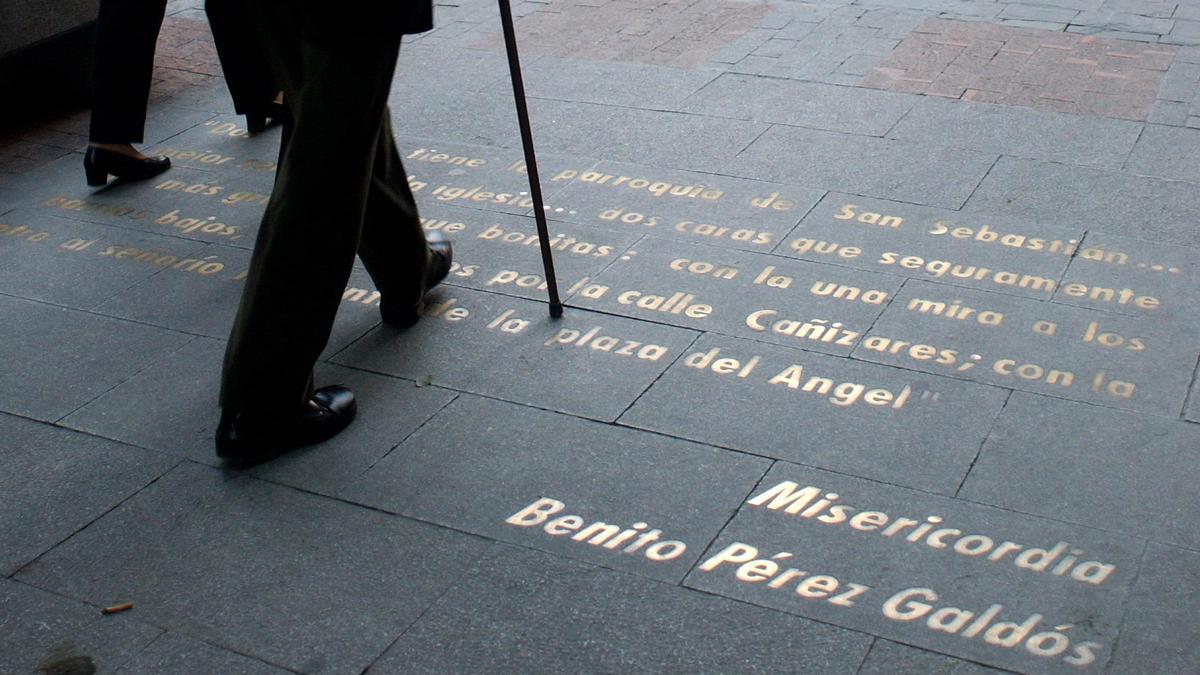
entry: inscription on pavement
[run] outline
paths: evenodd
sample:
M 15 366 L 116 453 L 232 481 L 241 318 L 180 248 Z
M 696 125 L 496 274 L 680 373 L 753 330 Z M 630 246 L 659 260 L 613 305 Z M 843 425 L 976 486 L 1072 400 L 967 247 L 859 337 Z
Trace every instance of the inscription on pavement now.
M 746 498 L 735 517 L 700 558 L 684 583 L 695 588 L 999 666 L 1041 672 L 1099 672 L 1110 657 L 1120 623 L 1121 606 L 1136 577 L 1142 544 L 1107 533 L 788 464 L 777 464 Z M 507 527 L 547 540 L 542 546 L 574 547 L 593 556 L 606 555 L 626 566 L 639 563 L 651 570 L 684 556 L 695 543 L 672 537 L 669 522 L 610 522 L 590 504 L 574 504 L 567 493 L 537 497 L 501 519 Z

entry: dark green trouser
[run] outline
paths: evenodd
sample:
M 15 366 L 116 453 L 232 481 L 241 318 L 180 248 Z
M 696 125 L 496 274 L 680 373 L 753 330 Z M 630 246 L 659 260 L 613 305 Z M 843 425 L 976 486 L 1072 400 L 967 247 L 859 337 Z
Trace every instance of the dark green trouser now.
M 337 14 L 338 3 L 304 1 L 255 0 L 247 3 L 274 73 L 283 87 L 292 121 L 284 127 L 285 143 L 273 193 L 264 215 L 225 358 L 220 401 L 225 409 L 268 412 L 287 409 L 308 399 L 313 366 L 326 344 L 357 252 L 380 292 L 401 302 L 417 302 L 429 253 L 403 166 L 392 135 L 386 103 L 399 49 L 401 30 L 377 23 L 346 24 L 346 14 Z

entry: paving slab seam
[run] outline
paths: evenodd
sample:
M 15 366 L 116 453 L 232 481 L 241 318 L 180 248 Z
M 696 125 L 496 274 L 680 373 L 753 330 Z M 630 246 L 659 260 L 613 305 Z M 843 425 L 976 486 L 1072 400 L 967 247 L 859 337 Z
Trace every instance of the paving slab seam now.
M 883 637 L 861 629 L 829 621 L 809 615 L 803 615 L 785 611 L 763 604 L 758 604 L 738 598 L 732 595 L 726 595 L 704 589 L 681 585 L 681 588 L 697 593 L 783 614 L 794 617 L 798 617 L 810 622 L 834 627 L 848 632 L 861 634 L 872 638 L 871 646 L 865 651 L 863 659 L 864 664 L 876 641 L 882 639 L 898 643 L 916 649 L 949 657 L 959 661 L 971 663 L 1002 672 L 1012 672 L 998 666 L 983 663 L 962 655 L 937 650 L 924 645 L 912 643 L 898 637 Z M 666 583 L 661 581 L 655 580 L 659 583 Z
M 949 657 L 957 661 L 976 665 L 1002 673 L 1016 673 L 1019 671 L 1013 671 L 993 665 L 974 660 L 960 654 L 951 654 L 934 650 L 924 646 L 907 643 L 894 638 L 886 638 L 878 636 L 873 636 L 871 644 L 858 667 L 855 671 L 856 675 L 860 675 L 877 643 L 881 640 L 890 641 L 899 644 L 903 644 L 909 648 L 925 652 Z
M 120 231 L 125 231 L 140 234 L 154 234 L 158 236 L 169 238 L 191 243 L 206 243 L 211 246 L 216 246 L 244 251 L 252 250 L 252 244 L 245 246 L 238 246 L 224 242 L 210 241 L 179 236 L 171 232 L 152 232 L 111 222 L 96 221 L 72 216 L 70 212 L 61 214 L 55 213 L 54 215 L 59 218 Z
M 1047 392 L 1011 388 L 956 376 L 952 374 L 937 374 L 926 371 L 917 370 L 904 365 L 890 363 L 882 364 L 877 361 L 871 361 L 853 355 L 845 356 L 825 354 L 827 356 L 850 359 L 858 362 L 875 364 L 935 377 L 939 377 L 968 382 L 1010 392 L 1019 391 L 1025 393 L 1099 408 L 1109 411 L 1115 411 L 1167 419 L 1177 419 L 1177 416 L 1105 405 L 1078 399 L 1073 399 Z M 792 347 L 792 349 L 804 349 L 801 347 Z M 742 338 L 748 340 L 752 338 Z
M 68 412 L 53 422 L 56 424 L 61 422 L 71 415 L 104 396 L 151 368 L 165 361 L 196 341 L 197 338 L 202 336 L 193 335 L 186 343 L 179 348 L 164 356 L 162 360 L 146 363 L 131 374 L 104 391 Z M 113 320 L 123 321 L 125 320 L 105 315 L 98 315 Z M 159 326 L 152 326 L 165 330 L 172 330 Z M 172 331 L 174 332 L 181 333 L 181 331 Z
M 861 675 L 862 670 L 879 640 L 882 639 L 877 636 L 872 636 L 871 642 L 855 670 L 855 675 Z
M 768 132 L 775 124 L 770 124 L 765 128 L 741 149 L 731 157 L 729 161 L 732 161 L 743 154 Z M 723 174 L 710 174 L 713 175 L 725 175 Z
M 0 296 L 11 298 L 68 311 L 91 315 L 109 320 L 122 322 L 156 329 L 189 337 L 193 339 L 198 338 L 216 339 L 210 336 L 151 323 L 139 320 L 105 314 L 100 311 L 80 309 L 57 304 L 33 298 L 29 298 L 0 291 Z M 137 370 L 138 374 L 146 369 Z
M 1129 584 L 1130 592 L 1126 594 L 1121 603 L 1121 618 L 1111 647 L 1108 651 L 1108 657 L 1105 662 L 1104 672 L 1108 672 L 1112 665 L 1115 657 L 1119 650 L 1121 638 L 1124 634 L 1125 624 L 1128 614 L 1129 605 L 1133 601 L 1134 591 L 1142 571 L 1146 564 L 1146 557 L 1149 550 L 1150 542 L 1148 539 L 1143 546 L 1142 552 L 1139 558 L 1139 563 Z
M 892 138 L 892 134 L 899 125 L 911 115 L 916 107 L 915 103 L 911 106 L 900 115 L 887 129 L 882 135 L 881 138 L 889 139 Z
M 235 647 L 223 645 L 212 641 L 205 636 L 193 634 L 187 631 L 176 628 L 163 628 L 151 623 L 151 625 L 163 631 L 140 651 L 132 656 L 125 664 L 121 664 L 114 670 L 117 672 L 149 650 L 154 644 L 170 635 L 182 635 L 211 647 L 243 657 L 277 669 L 302 675 L 304 671 L 298 671 L 283 665 L 272 662 L 256 654 L 240 651 Z M 30 588 L 37 588 L 35 585 Z
M 1144 134 L 1148 123 L 1143 123 L 1134 142 L 1129 151 L 1125 156 L 1120 165 L 1120 171 L 1125 172 L 1128 170 L 1128 165 L 1132 157 L 1133 153 Z
M 53 589 L 44 588 L 11 576 L 4 578 L 11 582 L 41 593 L 45 593 L 64 600 L 93 607 L 96 611 L 103 610 L 101 606 L 95 605 L 83 599 L 67 595 Z M 118 671 L 130 663 L 147 648 L 169 632 L 168 629 L 148 621 L 130 617 L 128 621 L 159 631 L 158 635 L 145 644 L 141 651 L 132 654 L 112 670 Z M 42 672 L 52 672 L 50 671 L 38 671 Z
M 979 458 L 987 442 L 994 432 L 998 422 L 1013 395 L 1013 390 L 1010 390 L 1004 401 L 989 425 L 987 430 L 979 444 L 973 457 L 954 492 L 953 497 L 958 498 L 962 488 Z
M 629 245 L 623 249 L 619 255 L 614 255 L 612 260 L 608 262 L 593 275 L 592 279 L 599 278 L 615 266 L 617 262 L 621 261 L 623 255 L 627 255 L 630 251 L 634 251 L 636 247 L 642 244 L 650 235 L 643 234 Z M 565 307 L 570 305 L 565 304 L 571 299 L 577 296 L 583 289 L 581 288 L 562 298 Z
M 450 593 L 455 589 L 455 584 L 450 583 L 428 603 L 408 625 L 403 627 L 392 641 L 373 658 L 360 672 L 364 675 L 369 672 L 374 665 L 398 642 L 435 607 Z M 491 539 L 492 544 L 481 551 L 479 555 L 463 571 L 461 575 L 456 578 L 454 582 L 459 582 L 467 578 L 477 570 L 480 560 L 486 555 L 487 551 L 495 547 L 499 542 Z
M 401 445 L 426 426 L 436 417 L 461 396 L 461 392 L 450 389 L 448 391 L 454 392 L 453 396 L 425 418 L 421 423 L 414 428 L 383 454 L 370 464 L 358 477 L 362 477 L 393 452 Z M 443 386 L 438 388 L 446 389 Z
M 62 544 L 84 531 L 124 504 L 138 495 L 147 488 L 153 485 L 166 476 L 174 472 L 188 460 L 181 459 L 169 468 L 138 489 L 104 511 L 88 522 L 54 544 L 48 547 L 32 559 L 22 565 L 6 578 L 64 597 L 69 597 L 49 589 L 45 589 L 17 580 L 16 576 L 25 570 Z M 77 598 L 70 598 L 83 602 L 87 601 Z
M 884 314 L 891 306 L 897 297 L 904 289 L 909 280 L 907 277 L 902 279 L 895 292 L 889 295 L 883 308 L 871 322 L 869 326 L 862 332 L 864 336 L 870 334 Z M 845 356 L 849 358 L 852 353 Z
M 1140 542 L 1146 545 L 1154 544 L 1200 554 L 1200 548 L 1193 548 L 1187 545 L 1154 539 L 1124 531 L 1068 520 L 1039 513 L 1028 512 L 1013 508 L 977 501 L 964 497 L 952 497 L 954 499 L 966 504 L 1000 510 L 1011 513 L 1100 532 L 1125 538 L 1135 542 Z
M 717 530 L 709 541 L 704 543 L 701 551 L 709 551 L 737 516 L 745 502 L 758 491 L 763 481 L 774 467 L 780 462 L 776 459 L 772 459 L 766 466 L 764 470 L 752 487 L 739 502 L 727 519 Z M 704 557 L 702 554 L 687 570 L 683 575 L 679 584 L 682 588 L 685 580 L 692 573 L 702 564 Z
M 1005 155 L 1001 154 L 996 157 L 988 168 L 983 174 L 972 188 L 967 197 L 960 203 L 958 207 L 952 210 L 961 212 L 965 206 L 975 194 L 1000 161 Z
M 634 426 L 623 423 L 619 420 L 610 424 L 622 428 L 664 437 L 670 439 L 697 443 L 732 453 L 768 460 L 774 463 L 783 462 L 796 466 L 860 480 L 868 481 L 881 485 L 929 495 L 945 499 L 962 499 L 944 493 L 936 492 L 925 488 L 890 482 L 876 478 L 865 477 L 848 471 L 818 466 L 791 459 L 784 460 L 774 457 L 757 453 L 753 451 L 731 447 L 712 440 L 701 441 L 673 435 L 652 429 Z M 1045 517 L 1013 510 L 1005 507 L 979 503 L 983 506 L 1009 512 Z M 972 504 L 966 498 L 961 500 Z M 594 422 L 588 418 L 581 418 Z M 1069 521 L 1058 521 L 1066 523 Z
M 148 282 L 161 274 L 168 271 L 168 268 L 160 268 L 152 274 L 144 278 L 135 280 L 128 286 L 123 288 L 104 298 L 98 302 L 90 309 L 96 310 L 105 304 L 119 297 L 145 282 Z M 122 317 L 103 315 L 112 318 L 126 320 Z
M 1193 373 L 1188 388 L 1188 392 L 1185 398 L 1183 409 L 1180 416 L 1183 421 L 1195 424 L 1200 422 L 1186 419 L 1185 415 L 1194 397 L 1198 395 L 1196 391 L 1196 385 L 1198 377 L 1200 377 L 1200 356 L 1198 356 L 1197 363 L 1193 368 Z

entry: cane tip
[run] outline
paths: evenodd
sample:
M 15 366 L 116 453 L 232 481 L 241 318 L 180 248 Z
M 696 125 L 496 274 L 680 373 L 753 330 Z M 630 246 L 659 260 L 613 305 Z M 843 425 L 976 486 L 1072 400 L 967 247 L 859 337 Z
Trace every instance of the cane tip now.
M 564 313 L 564 309 L 562 304 L 558 303 L 552 303 L 549 310 L 551 318 L 561 318 Z

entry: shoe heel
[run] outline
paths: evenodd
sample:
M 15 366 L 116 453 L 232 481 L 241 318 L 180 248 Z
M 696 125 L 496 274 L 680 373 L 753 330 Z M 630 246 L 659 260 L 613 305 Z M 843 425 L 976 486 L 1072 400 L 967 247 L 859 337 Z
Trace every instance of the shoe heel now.
M 92 187 L 98 187 L 106 185 L 108 181 L 108 172 L 103 168 L 98 166 L 90 157 L 86 157 L 84 165 L 87 184 Z
M 267 127 L 267 117 L 263 114 L 250 113 L 246 115 L 247 132 L 251 134 L 258 134 L 264 132 Z
M 411 327 L 417 323 L 421 317 L 420 310 L 420 306 L 411 306 L 399 309 L 389 304 L 381 303 L 380 306 L 382 320 L 387 325 L 397 329 L 406 329 Z

